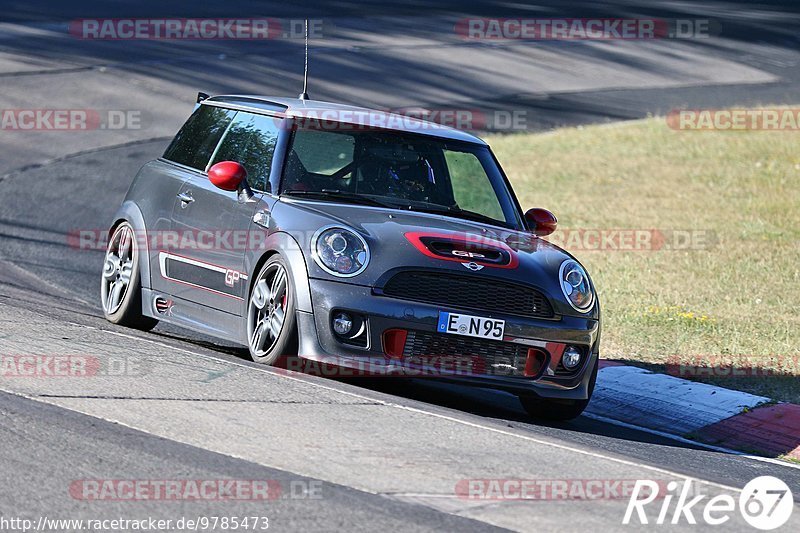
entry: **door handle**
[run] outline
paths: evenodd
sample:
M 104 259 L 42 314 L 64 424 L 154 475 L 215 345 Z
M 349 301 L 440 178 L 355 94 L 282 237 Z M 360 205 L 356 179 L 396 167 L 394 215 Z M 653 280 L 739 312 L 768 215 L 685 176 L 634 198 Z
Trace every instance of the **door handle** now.
M 187 207 L 188 204 L 193 202 L 195 200 L 194 199 L 190 192 L 182 192 L 177 194 L 177 197 L 180 199 L 181 203 L 181 207 L 183 208 Z

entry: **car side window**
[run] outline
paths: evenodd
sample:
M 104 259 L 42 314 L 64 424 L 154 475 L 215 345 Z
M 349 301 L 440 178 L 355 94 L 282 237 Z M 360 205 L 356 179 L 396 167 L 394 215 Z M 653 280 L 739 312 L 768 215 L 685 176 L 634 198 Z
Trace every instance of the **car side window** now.
M 200 170 L 204 170 L 220 139 L 236 113 L 230 110 L 208 105 L 201 105 L 195 110 L 175 137 L 163 155 L 165 159 Z
M 462 209 L 479 213 L 498 220 L 505 220 L 502 208 L 498 200 L 497 194 L 493 191 L 491 182 L 485 178 L 486 173 L 479 159 L 473 153 L 445 150 L 444 154 L 450 176 L 453 195 L 457 205 Z
M 236 161 L 243 165 L 247 173 L 248 182 L 254 189 L 267 192 L 271 167 L 278 136 L 280 119 L 275 117 L 238 112 L 223 138 L 211 164 L 223 161 Z

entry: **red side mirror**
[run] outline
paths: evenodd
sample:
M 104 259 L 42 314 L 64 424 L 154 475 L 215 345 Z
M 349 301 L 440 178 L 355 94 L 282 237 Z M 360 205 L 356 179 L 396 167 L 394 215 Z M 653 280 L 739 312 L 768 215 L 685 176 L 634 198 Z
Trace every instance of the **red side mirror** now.
M 543 208 L 532 208 L 525 213 L 525 218 L 532 233 L 538 236 L 545 236 L 553 233 L 557 227 L 557 219 L 553 213 Z
M 225 161 L 214 164 L 208 171 L 208 176 L 213 185 L 221 189 L 227 191 L 236 191 L 245 179 L 247 174 L 246 170 L 240 163 L 232 161 Z

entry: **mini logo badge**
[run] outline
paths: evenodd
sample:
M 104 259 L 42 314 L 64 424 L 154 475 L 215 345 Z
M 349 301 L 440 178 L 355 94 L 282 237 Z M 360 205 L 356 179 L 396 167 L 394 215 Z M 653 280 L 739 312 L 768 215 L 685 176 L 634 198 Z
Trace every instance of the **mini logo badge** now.
M 464 262 L 466 263 L 461 263 L 464 267 L 474 272 L 482 270 L 485 267 L 482 265 L 480 265 L 474 262 Z

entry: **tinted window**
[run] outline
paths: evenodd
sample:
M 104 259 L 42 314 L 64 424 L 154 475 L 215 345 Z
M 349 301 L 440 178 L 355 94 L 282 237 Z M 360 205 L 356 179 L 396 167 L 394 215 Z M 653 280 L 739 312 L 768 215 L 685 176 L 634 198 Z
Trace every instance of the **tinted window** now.
M 224 136 L 212 163 L 223 161 L 235 161 L 240 163 L 245 167 L 249 184 L 257 190 L 266 191 L 277 139 L 280 119 L 272 117 L 239 112 L 234 119 L 230 127 Z
M 349 135 L 342 135 L 324 131 L 306 130 L 296 136 L 292 148 L 292 153 L 297 156 L 306 171 L 324 175 L 330 175 L 353 162 L 355 138 Z
M 163 158 L 200 170 L 204 170 L 210 158 L 225 130 L 236 112 L 202 104 L 190 117 L 175 137 L 165 152 Z

